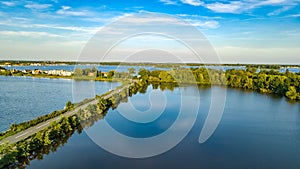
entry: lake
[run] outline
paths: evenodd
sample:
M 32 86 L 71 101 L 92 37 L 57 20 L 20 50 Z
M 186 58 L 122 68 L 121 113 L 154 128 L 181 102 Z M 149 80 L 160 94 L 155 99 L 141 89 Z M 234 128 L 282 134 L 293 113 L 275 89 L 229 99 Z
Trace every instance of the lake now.
M 212 94 L 212 89 L 224 92 L 224 88 L 216 86 L 212 87 L 201 87 L 187 86 L 162 90 L 163 87 L 155 89 L 150 85 L 145 94 L 139 93 L 131 97 L 127 103 L 121 103 L 118 109 L 109 110 L 104 118 L 85 130 L 80 134 L 74 133 L 66 143 L 57 148 L 57 150 L 32 161 L 27 169 L 52 168 L 296 168 L 300 168 L 300 102 L 290 102 L 283 98 L 235 89 L 227 89 L 225 106 L 223 116 L 214 134 L 204 144 L 199 144 L 198 139 L 211 104 Z M 57 79 L 42 79 L 23 77 L 0 77 L 1 86 L 10 86 L 1 89 L 1 99 L 6 99 L 1 101 L 1 112 L 6 112 L 1 118 L 17 120 L 22 117 L 21 113 L 29 119 L 34 116 L 39 116 L 40 111 L 46 113 L 57 109 L 62 109 L 66 101 L 72 99 L 73 94 L 79 100 L 89 95 L 93 96 L 93 91 L 101 93 L 110 88 L 111 84 L 107 82 L 76 81 Z M 101 130 L 106 122 L 116 130 L 124 135 L 137 138 L 145 138 L 158 135 L 169 129 L 179 115 L 182 92 L 187 92 L 192 105 L 194 94 L 199 92 L 200 106 L 197 118 L 189 120 L 195 120 L 195 124 L 187 135 L 177 146 L 166 152 L 153 157 L 137 159 L 118 156 L 108 152 L 96 144 L 93 140 L 102 139 L 113 146 L 121 140 L 103 137 L 95 139 L 95 134 L 101 135 L 110 134 L 105 130 Z M 138 123 L 127 120 L 122 113 L 127 113 L 128 117 L 136 111 L 125 112 L 121 111 L 131 104 L 139 111 L 146 111 L 147 114 L 139 114 L 141 119 L 146 116 L 144 120 L 153 119 L 153 121 Z M 181 113 L 187 114 L 194 113 L 188 108 Z M 29 98 L 37 100 L 34 101 L 22 101 Z M 167 103 L 161 108 L 160 103 Z M 135 147 L 128 142 L 128 147 Z M 163 108 L 161 114 L 156 113 Z M 11 93 L 3 97 L 4 93 Z M 24 98 L 18 100 L 18 96 Z M 148 101 L 152 98 L 152 104 Z
M 96 94 L 100 95 L 110 90 L 121 84 L 115 82 L 113 83 L 108 82 L 92 81 L 77 81 L 69 79 L 56 79 L 42 78 L 22 77 L 0 76 L 0 84 L 1 88 L 0 93 L 0 132 L 7 130 L 12 123 L 19 123 L 33 119 L 38 117 L 42 115 L 48 114 L 54 111 L 63 109 L 67 101 L 77 102 L 81 101 L 86 98 L 93 98 Z M 84 91 L 81 93 L 74 94 L 73 90 L 80 91 Z M 94 92 L 86 92 L 87 89 L 92 89 Z

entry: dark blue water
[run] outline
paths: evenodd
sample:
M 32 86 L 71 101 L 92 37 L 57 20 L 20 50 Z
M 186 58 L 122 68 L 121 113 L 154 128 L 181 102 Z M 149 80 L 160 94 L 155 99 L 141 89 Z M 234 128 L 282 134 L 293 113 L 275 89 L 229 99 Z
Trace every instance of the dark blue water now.
M 70 139 L 67 144 L 59 148 L 56 152 L 45 155 L 43 160 L 33 160 L 28 168 L 36 169 L 43 168 L 158 168 L 296 168 L 300 168 L 300 106 L 299 102 L 293 103 L 288 102 L 285 98 L 279 98 L 268 95 L 264 95 L 254 92 L 247 92 L 234 89 L 227 89 L 227 97 L 223 117 L 217 129 L 209 140 L 199 145 L 198 138 L 211 103 L 211 88 L 200 88 L 200 107 L 198 116 L 195 124 L 185 139 L 172 149 L 162 154 L 148 158 L 137 159 L 122 157 L 109 153 L 93 142 L 89 135 L 96 132 L 100 134 L 108 132 L 101 129 L 105 122 L 109 123 L 115 130 L 124 135 L 139 138 L 146 138 L 160 134 L 169 129 L 172 124 L 177 118 L 181 102 L 181 96 L 180 91 L 198 91 L 198 89 L 193 87 L 186 87 L 184 88 L 177 88 L 173 91 L 165 90 L 159 95 L 160 99 L 154 99 L 152 104 L 158 106 L 144 116 L 151 118 L 151 113 L 156 114 L 155 110 L 160 109 L 158 102 L 163 103 L 167 101 L 165 109 L 159 117 L 148 123 L 135 123 L 124 118 L 117 109 L 109 111 L 103 120 L 101 120 L 81 134 L 74 134 Z M 124 107 L 129 104 L 135 105 L 136 109 L 142 111 L 147 111 L 151 106 L 148 96 L 158 91 L 149 87 L 146 94 L 138 94 L 132 97 L 128 103 L 122 103 Z M 111 139 L 103 137 L 103 139 L 112 146 L 121 141 L 118 139 Z M 185 109 L 184 113 L 189 114 L 189 109 Z M 224 90 L 223 88 L 215 87 L 218 90 Z M 128 143 L 128 147 L 135 146 Z
M 81 101 L 86 98 L 92 98 L 96 94 L 100 95 L 117 86 L 121 84 L 117 83 L 86 81 L 76 81 L 68 79 L 56 79 L 42 78 L 22 77 L 0 76 L 0 132 L 7 130 L 12 123 L 19 123 L 30 120 L 35 118 L 52 112 L 52 111 L 59 110 L 63 109 L 67 101 L 77 102 Z

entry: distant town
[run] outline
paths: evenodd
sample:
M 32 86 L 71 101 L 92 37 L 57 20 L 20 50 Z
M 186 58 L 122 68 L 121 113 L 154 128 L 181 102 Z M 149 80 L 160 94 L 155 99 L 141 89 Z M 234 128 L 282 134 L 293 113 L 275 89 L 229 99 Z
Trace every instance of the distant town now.
M 68 76 L 72 76 L 74 72 L 73 71 L 61 70 L 41 70 L 37 69 L 31 70 L 30 69 L 20 70 L 14 69 L 8 70 L 4 69 L 6 68 L 0 67 L 0 71 L 2 75 L 22 75 L 43 75 L 58 76 L 63 76 L 67 77 Z

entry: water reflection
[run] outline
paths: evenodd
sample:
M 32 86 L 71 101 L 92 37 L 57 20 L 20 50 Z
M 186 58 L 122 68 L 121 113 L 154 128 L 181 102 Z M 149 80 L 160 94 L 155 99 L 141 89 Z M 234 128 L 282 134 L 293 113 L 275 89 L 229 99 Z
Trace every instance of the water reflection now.
M 245 92 L 238 89 L 227 89 L 227 96 L 226 105 L 223 118 L 218 128 L 210 140 L 203 144 L 199 144 L 197 140 L 204 121 L 209 109 L 211 93 L 210 87 L 203 86 L 200 90 L 200 100 L 201 106 L 198 118 L 196 124 L 189 134 L 178 146 L 164 154 L 150 158 L 140 159 L 132 159 L 119 157 L 107 152 L 92 142 L 85 132 L 78 134 L 74 133 L 72 138 L 63 146 L 56 149 L 61 151 L 58 151 L 54 154 L 50 151 L 49 155 L 41 161 L 33 160 L 28 168 L 32 168 L 36 169 L 44 167 L 49 168 L 147 168 L 258 168 L 299 168 L 300 144 L 300 105 L 287 102 L 285 98 L 274 98 L 268 95 L 260 94 L 256 92 Z M 137 126 L 122 122 L 123 117 L 118 114 L 117 109 L 108 111 L 108 114 L 104 118 L 115 128 L 122 133 L 130 136 L 147 137 L 158 134 L 163 130 L 168 128 L 176 116 L 176 101 L 169 107 L 175 107 L 167 112 L 169 117 L 159 123 L 153 123 L 152 127 L 148 127 L 143 124 Z M 148 95 L 148 91 L 155 90 L 148 87 L 146 94 L 138 94 L 133 97 L 129 98 L 134 103 L 140 101 L 141 104 L 139 109 L 143 110 L 147 109 L 148 104 L 142 105 L 141 99 Z M 97 129 L 97 125 L 101 125 L 104 120 L 95 121 L 95 123 L 88 122 L 87 130 Z M 167 90 L 164 91 L 169 97 L 174 99 L 179 93 L 175 87 L 173 91 Z M 196 87 L 190 91 L 198 90 Z M 118 141 L 113 139 L 112 143 Z

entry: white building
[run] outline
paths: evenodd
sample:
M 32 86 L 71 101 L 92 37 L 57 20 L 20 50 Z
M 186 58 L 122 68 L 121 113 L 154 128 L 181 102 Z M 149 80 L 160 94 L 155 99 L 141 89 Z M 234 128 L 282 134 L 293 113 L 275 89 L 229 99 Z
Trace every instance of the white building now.
M 52 75 L 67 76 L 71 76 L 73 72 L 68 71 L 64 70 L 50 70 L 46 72 L 47 74 Z

